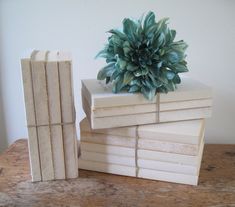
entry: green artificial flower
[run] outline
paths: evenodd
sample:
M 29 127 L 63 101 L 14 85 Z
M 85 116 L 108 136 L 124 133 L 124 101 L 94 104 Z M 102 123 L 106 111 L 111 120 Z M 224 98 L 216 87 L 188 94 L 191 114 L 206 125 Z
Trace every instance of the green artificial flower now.
M 168 18 L 164 18 L 156 22 L 154 12 L 149 12 L 143 20 L 134 21 L 128 18 L 123 19 L 123 29 L 122 31 L 115 29 L 110 30 L 111 35 L 108 39 L 108 43 L 103 50 L 98 53 L 97 57 L 101 57 L 106 58 L 107 65 L 100 70 L 97 76 L 98 81 L 106 79 L 106 83 L 113 82 L 113 92 L 116 93 L 125 90 L 131 93 L 137 92 L 141 92 L 147 99 L 152 100 L 156 93 L 163 92 L 174 91 L 176 88 L 176 84 L 178 84 L 182 81 L 177 73 L 188 72 L 186 59 L 185 51 L 188 45 L 182 40 L 178 41 L 174 41 L 177 32 L 168 28 L 167 24 Z

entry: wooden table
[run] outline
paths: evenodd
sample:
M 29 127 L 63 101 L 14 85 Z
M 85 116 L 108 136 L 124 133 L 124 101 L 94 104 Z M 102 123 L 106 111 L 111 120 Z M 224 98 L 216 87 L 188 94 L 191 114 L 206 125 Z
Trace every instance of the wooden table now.
M 6 150 L 0 157 L 0 206 L 21 206 L 25 207 L 30 206 L 83 206 L 87 207 L 98 206 L 105 206 L 109 207 L 118 206 L 131 207 L 137 206 L 141 207 L 146 206 L 155 206 L 159 207 L 166 206 L 204 206 L 202 207 L 211 206 L 216 207 L 235 206 L 235 145 L 206 145 L 205 148 L 198 186 L 191 186 L 127 177 L 87 171 L 81 169 L 79 178 L 65 181 L 53 181 L 32 183 L 29 171 L 29 162 L 27 144 L 26 140 L 21 139 L 17 141 Z

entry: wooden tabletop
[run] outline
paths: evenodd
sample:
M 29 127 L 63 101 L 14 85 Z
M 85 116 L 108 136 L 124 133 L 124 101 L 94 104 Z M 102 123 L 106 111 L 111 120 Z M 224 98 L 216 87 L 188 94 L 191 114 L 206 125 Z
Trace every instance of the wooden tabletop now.
M 137 207 L 152 206 L 156 207 L 169 206 L 187 206 L 220 207 L 231 206 L 235 207 L 235 145 L 206 145 L 204 152 L 199 182 L 199 186 L 191 186 L 134 178 L 80 170 L 80 177 L 77 179 L 32 183 L 29 170 L 29 160 L 26 140 L 21 139 L 17 141 L 6 150 L 0 157 L 0 206 L 21 206 L 25 207 L 32 206 L 42 207 L 51 206 L 80 206 L 85 207 L 102 206 L 113 207 L 117 206 L 132 207 L 139 206 Z

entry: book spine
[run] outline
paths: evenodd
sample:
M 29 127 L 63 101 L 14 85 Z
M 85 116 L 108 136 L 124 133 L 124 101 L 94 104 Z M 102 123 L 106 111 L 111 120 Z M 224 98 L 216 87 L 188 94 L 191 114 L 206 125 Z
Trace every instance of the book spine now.
M 36 122 L 38 133 L 38 137 L 39 147 L 41 166 L 42 180 L 46 181 L 47 180 L 53 180 L 54 178 L 54 174 L 52 154 L 51 139 L 50 135 L 49 118 L 49 107 L 47 91 L 47 80 L 45 66 L 45 62 L 43 61 L 31 61 L 32 69 L 32 75 L 34 95 L 35 105 L 36 118 Z
M 65 179 L 65 167 L 64 152 L 64 148 L 63 137 L 62 126 L 59 124 L 62 122 L 61 117 L 60 93 L 59 78 L 59 73 L 58 66 L 57 62 L 47 62 L 46 67 L 46 74 L 48 82 L 48 88 L 49 110 L 49 114 L 51 126 L 51 139 L 52 147 L 53 163 L 54 169 L 55 179 Z
M 64 146 L 65 162 L 66 174 L 66 178 L 76 178 L 78 175 L 78 163 L 77 158 L 78 160 L 77 151 L 77 140 L 75 126 L 75 117 L 74 102 L 73 95 L 72 80 L 71 61 L 60 61 L 58 62 L 59 68 L 60 86 L 61 98 L 61 106 L 62 116 L 63 128 Z
M 31 171 L 32 181 L 41 181 L 42 179 L 41 173 L 40 158 L 39 152 L 38 135 L 36 125 L 35 109 L 35 105 L 33 95 L 32 75 L 31 70 L 30 60 L 28 59 L 23 59 L 21 62 L 22 74 L 23 84 L 24 94 L 26 113 L 27 123 L 28 125 L 32 125 L 34 127 L 28 127 L 28 137 L 29 135 L 28 142 L 29 151 L 30 165 Z

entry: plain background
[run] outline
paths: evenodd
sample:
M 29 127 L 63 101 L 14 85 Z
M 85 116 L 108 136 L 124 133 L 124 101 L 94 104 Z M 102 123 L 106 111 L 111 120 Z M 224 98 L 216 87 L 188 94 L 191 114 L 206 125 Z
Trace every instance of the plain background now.
M 98 71 L 104 64 L 104 60 L 95 60 L 94 56 L 103 48 L 108 36 L 105 32 L 112 28 L 119 28 L 124 17 L 137 18 L 151 10 L 155 12 L 157 18 L 170 17 L 169 26 L 177 31 L 177 39 L 183 39 L 189 44 L 187 59 L 190 71 L 187 75 L 197 79 L 213 87 L 214 93 L 213 117 L 207 121 L 205 138 L 207 143 L 235 143 L 235 35 L 235 0 L 206 0 L 202 1 L 182 0 L 175 1 L 167 0 L 76 0 L 60 1 L 0 0 L 0 150 L 2 150 L 17 139 L 27 137 L 26 121 L 21 76 L 20 59 L 29 55 L 32 49 L 64 50 L 72 52 L 73 58 L 73 63 L 75 99 L 77 111 L 77 125 L 84 116 L 81 105 L 80 90 L 80 80 L 86 78 L 95 78 Z

